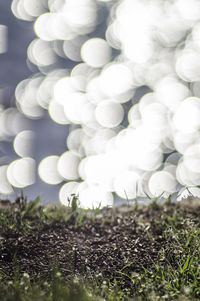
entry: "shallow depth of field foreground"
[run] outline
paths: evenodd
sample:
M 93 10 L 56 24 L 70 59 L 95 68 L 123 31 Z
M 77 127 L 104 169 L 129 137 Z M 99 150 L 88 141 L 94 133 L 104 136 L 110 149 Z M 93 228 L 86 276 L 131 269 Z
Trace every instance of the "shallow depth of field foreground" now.
M 57 205 L 41 205 L 39 196 L 36 200 L 28 202 L 22 193 L 14 203 L 7 201 L 1 201 L 0 218 L 0 300 L 68 300 L 72 301 L 93 300 L 200 300 L 200 204 L 199 200 L 189 197 L 179 202 L 172 202 L 169 196 L 162 204 L 153 199 L 148 206 L 140 205 L 137 202 L 133 205 L 127 204 L 116 207 L 90 210 L 80 209 L 75 194 L 72 200 L 72 206 L 64 207 Z

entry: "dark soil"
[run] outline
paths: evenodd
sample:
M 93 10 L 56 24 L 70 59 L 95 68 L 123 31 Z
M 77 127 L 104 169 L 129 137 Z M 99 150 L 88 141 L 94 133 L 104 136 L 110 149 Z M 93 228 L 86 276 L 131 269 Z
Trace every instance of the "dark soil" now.
M 70 276 L 84 277 L 88 279 L 93 276 L 98 277 L 98 273 L 101 280 L 108 279 L 113 282 L 114 278 L 120 279 L 122 289 L 127 286 L 129 281 L 127 277 L 122 275 L 117 272 L 127 265 L 123 272 L 130 276 L 132 272 L 138 274 L 143 272 L 143 267 L 149 270 L 155 269 L 152 260 L 157 263 L 162 264 L 159 254 L 162 248 L 170 247 L 170 241 L 166 240 L 164 233 L 166 227 L 167 215 L 171 217 L 175 214 L 181 215 L 180 222 L 178 227 L 183 227 L 184 221 L 189 220 L 199 224 L 200 210 L 200 201 L 198 199 L 196 203 L 191 201 L 185 201 L 163 205 L 139 206 L 134 212 L 134 206 L 122 205 L 115 208 L 105 208 L 99 211 L 97 216 L 93 219 L 89 210 L 80 227 L 75 228 L 73 219 L 65 221 L 61 218 L 54 219 L 42 218 L 38 213 L 28 216 L 23 219 L 23 223 L 19 221 L 19 228 L 7 229 L 2 223 L 0 226 L 0 271 L 9 279 L 13 278 L 17 266 L 20 273 L 28 273 L 31 279 L 48 278 L 55 262 L 57 263 L 59 270 L 63 275 Z M 10 221 L 14 221 L 19 220 L 19 209 L 16 204 L 5 203 L 1 202 L 1 207 L 5 207 L 4 211 Z M 173 264 L 173 255 L 167 259 Z

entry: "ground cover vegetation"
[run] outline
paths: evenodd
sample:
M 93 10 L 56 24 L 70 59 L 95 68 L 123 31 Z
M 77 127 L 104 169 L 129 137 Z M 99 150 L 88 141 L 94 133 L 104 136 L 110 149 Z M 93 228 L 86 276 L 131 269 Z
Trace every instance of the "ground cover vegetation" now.
M 60 301 L 65 300 L 76 301 L 129 300 L 200 300 L 200 200 L 190 197 L 180 202 L 172 202 L 170 196 L 162 204 L 153 199 L 148 206 L 138 204 L 136 200 L 135 204 L 126 204 L 111 208 L 87 210 L 79 208 L 77 195 L 72 195 L 72 201 L 67 208 L 56 204 L 42 205 L 39 197 L 32 201 L 28 201 L 22 193 L 13 204 L 8 200 L 0 200 L 0 300 L 55 300 Z

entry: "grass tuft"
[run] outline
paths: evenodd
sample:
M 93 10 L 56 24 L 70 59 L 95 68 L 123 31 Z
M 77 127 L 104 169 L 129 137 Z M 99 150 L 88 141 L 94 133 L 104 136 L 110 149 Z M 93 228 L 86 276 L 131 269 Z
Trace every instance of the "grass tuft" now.
M 200 300 L 200 201 L 191 197 L 181 202 L 172 202 L 170 195 L 162 205 L 157 202 L 158 198 L 151 199 L 150 205 L 141 207 L 136 200 L 134 207 L 130 204 L 109 208 L 87 210 L 79 208 L 78 196 L 72 194 L 68 207 L 57 205 L 48 206 L 40 204 L 40 197 L 28 202 L 22 191 L 14 203 L 7 201 L 0 201 L 0 300 L 45 300 L 95 301 L 148 300 Z

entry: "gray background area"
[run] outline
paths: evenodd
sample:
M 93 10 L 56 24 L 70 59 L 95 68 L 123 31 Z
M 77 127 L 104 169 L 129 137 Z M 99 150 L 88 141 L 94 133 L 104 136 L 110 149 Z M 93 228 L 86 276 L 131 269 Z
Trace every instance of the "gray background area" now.
M 35 37 L 33 30 L 33 23 L 20 20 L 14 17 L 10 8 L 12 0 L 0 0 L 0 24 L 8 26 L 8 51 L 4 54 L 0 54 L 0 88 L 3 89 L 3 96 L 1 103 L 7 106 L 15 106 L 14 92 L 17 84 L 22 80 L 27 78 L 33 74 L 28 68 L 26 63 L 27 55 L 27 48 L 29 44 Z M 59 155 L 66 150 L 65 140 L 68 133 L 68 127 L 61 126 L 52 121 L 46 111 L 44 118 L 30 121 L 30 127 L 36 134 L 34 153 L 37 165 L 41 159 L 48 155 Z M 37 180 L 35 184 L 24 189 L 24 193 L 30 199 L 40 195 L 43 202 L 58 202 L 58 192 L 63 183 L 59 185 L 53 186 L 43 183 L 37 176 Z M 18 158 L 13 149 L 12 141 L 3 142 L 3 151 L 8 154 L 10 159 L 10 162 L 5 162 L 4 165 L 9 163 Z M 14 194 L 12 200 L 20 193 L 20 189 L 15 189 L 16 194 Z

